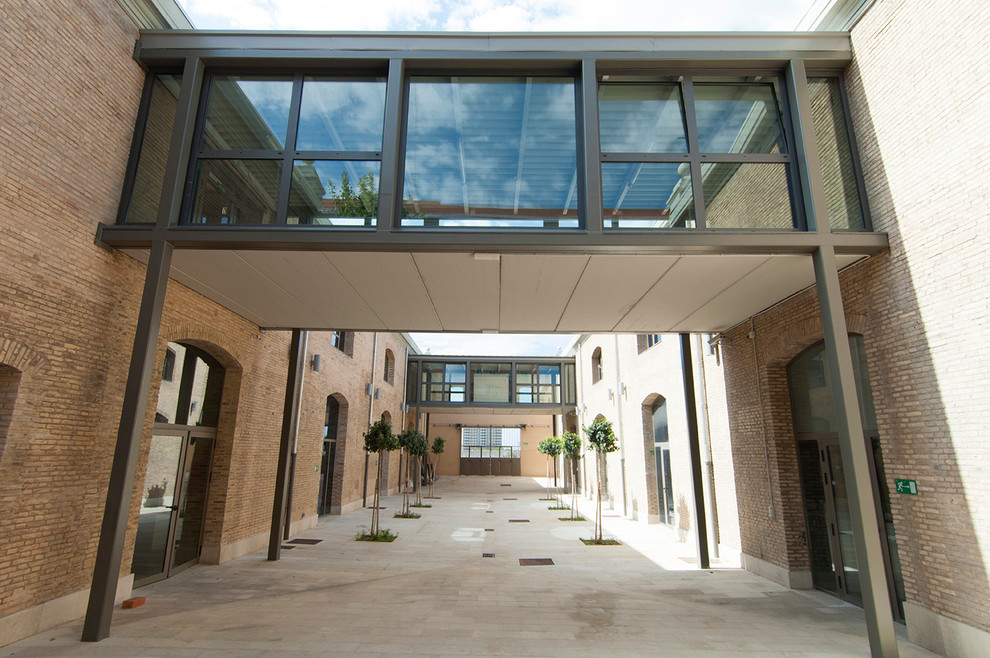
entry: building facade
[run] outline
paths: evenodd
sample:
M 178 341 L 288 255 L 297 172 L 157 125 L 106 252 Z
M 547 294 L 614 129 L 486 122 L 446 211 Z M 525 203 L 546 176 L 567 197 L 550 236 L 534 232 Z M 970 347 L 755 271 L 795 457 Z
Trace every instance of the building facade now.
M 524 331 L 530 326 L 589 332 L 577 348 L 577 416 L 513 421 L 554 434 L 604 416 L 619 426 L 623 450 L 609 459 L 607 492 L 616 510 L 688 535 L 693 517 L 685 486 L 687 408 L 672 331 L 712 332 L 694 351 L 711 404 L 708 408 L 711 517 L 723 548 L 740 550 L 745 568 L 792 587 L 823 589 L 872 609 L 888 605 L 858 590 L 863 569 L 885 578 L 891 616 L 905 621 L 911 641 L 950 655 L 980 655 L 988 647 L 990 519 L 978 496 L 988 482 L 981 414 L 989 401 L 982 374 L 990 282 L 982 264 L 990 244 L 979 227 L 989 202 L 985 176 L 990 8 L 979 2 L 884 0 L 828 4 L 819 24 L 847 32 L 807 36 L 680 37 L 676 47 L 587 36 L 537 45 L 524 60 L 508 46 L 476 45 L 467 37 L 444 43 L 493 77 L 505 62 L 550 76 L 536 85 L 503 76 L 489 86 L 520 89 L 519 112 L 539 128 L 520 141 L 517 172 L 561 194 L 554 207 L 517 184 L 506 208 L 485 197 L 429 196 L 439 184 L 418 157 L 442 134 L 430 131 L 428 95 L 458 85 L 429 78 L 433 44 L 363 56 L 358 82 L 380 89 L 384 132 L 377 143 L 295 145 L 297 158 L 270 140 L 271 115 L 244 111 L 246 82 L 208 68 L 227 57 L 225 36 L 140 31 L 190 27 L 167 2 L 85 0 L 4 5 L 0 69 L 0 177 L 0 643 L 82 615 L 102 544 L 123 547 L 118 573 L 109 567 L 118 595 L 194 563 L 220 563 L 271 544 L 281 512 L 291 533 L 364 505 L 377 464 L 362 451 L 361 434 L 375 419 L 454 435 L 458 420 L 441 429 L 406 408 L 405 363 L 414 347 L 401 331 L 419 329 Z M 622 85 L 653 86 L 646 96 L 688 117 L 656 125 L 682 131 L 662 147 L 625 130 L 637 96 Z M 309 58 L 353 64 L 352 44 L 312 35 L 318 54 L 299 39 L 288 59 L 296 130 Z M 735 134 L 706 143 L 705 104 L 739 99 L 749 102 Z M 852 546 L 865 534 L 852 520 L 873 507 L 879 521 L 870 548 L 884 565 L 860 563 Z M 110 541 L 100 524 L 115 489 L 122 489 L 126 532 Z M 504 224 L 527 216 L 501 235 L 472 234 L 470 206 Z M 319 231 L 372 200 L 393 199 L 334 235 Z M 691 52 L 685 81 L 671 74 L 670 52 Z M 405 133 L 397 90 L 408 94 L 415 130 Z M 388 462 L 385 490 L 399 486 L 399 458 Z M 181 506 L 197 523 L 180 524 L 170 508 Z M 530 93 L 557 114 L 532 113 Z M 665 201 L 655 208 L 647 184 L 662 187 Z M 843 492 L 848 476 L 870 492 Z M 334 165 L 351 162 L 352 187 Z M 844 324 L 850 354 L 832 332 Z

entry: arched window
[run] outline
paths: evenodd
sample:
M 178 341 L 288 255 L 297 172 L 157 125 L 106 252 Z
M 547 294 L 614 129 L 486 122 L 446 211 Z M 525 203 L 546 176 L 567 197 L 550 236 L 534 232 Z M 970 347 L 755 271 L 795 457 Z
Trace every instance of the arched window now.
M 596 383 L 603 378 L 603 372 L 602 351 L 600 347 L 596 347 L 591 356 L 592 376 L 592 384 Z
M 390 384 L 394 384 L 395 370 L 395 360 L 393 352 L 389 349 L 385 349 L 385 353 L 383 377 L 385 381 Z

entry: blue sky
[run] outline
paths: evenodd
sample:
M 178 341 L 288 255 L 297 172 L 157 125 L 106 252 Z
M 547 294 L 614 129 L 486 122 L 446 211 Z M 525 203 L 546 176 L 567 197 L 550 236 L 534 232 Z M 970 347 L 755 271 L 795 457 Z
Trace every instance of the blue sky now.
M 705 0 L 698 2 L 679 0 L 476 0 L 363 0 L 359 2 L 336 0 L 178 0 L 179 4 L 198 29 L 293 30 L 344 32 L 350 31 L 579 32 L 625 31 L 648 32 L 699 31 L 793 31 L 815 0 Z M 412 334 L 420 348 L 435 354 L 551 356 L 572 341 L 573 335 L 542 335 Z
M 299 30 L 328 31 L 475 31 L 480 32 L 577 31 L 626 31 L 649 32 L 691 31 L 792 31 L 815 0 L 703 0 L 697 3 L 677 0 L 494 0 L 321 0 L 177 0 L 198 29 Z

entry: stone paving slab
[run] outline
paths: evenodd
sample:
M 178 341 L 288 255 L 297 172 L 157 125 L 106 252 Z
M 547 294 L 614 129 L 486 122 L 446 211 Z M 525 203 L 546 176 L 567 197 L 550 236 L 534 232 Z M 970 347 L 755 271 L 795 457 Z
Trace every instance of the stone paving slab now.
M 612 516 L 604 520 L 605 533 L 622 541 L 621 546 L 585 546 L 578 538 L 593 536 L 592 522 L 560 522 L 569 512 L 549 509 L 539 479 L 476 476 L 440 479 L 431 508 L 418 509 L 421 519 L 394 519 L 390 514 L 401 507 L 400 496 L 387 497 L 381 523 L 399 534 L 391 544 L 356 542 L 354 537 L 370 523 L 370 509 L 327 519 L 301 537 L 324 540 L 317 544 L 298 544 L 273 564 L 263 550 L 219 566 L 198 566 L 136 591 L 148 601 L 139 609 L 115 609 L 110 638 L 96 644 L 80 643 L 81 619 L 0 649 L 4 656 L 292 656 L 400 655 L 573 656 L 869 656 L 863 610 L 821 593 L 789 590 L 738 568 L 729 559 L 707 572 L 692 568 L 692 546 L 677 542 L 673 531 Z M 935 655 L 900 639 L 901 657 L 910 658 Z M 520 567 L 519 558 L 551 558 L 554 566 Z M 580 501 L 584 517 L 593 518 L 592 501 Z

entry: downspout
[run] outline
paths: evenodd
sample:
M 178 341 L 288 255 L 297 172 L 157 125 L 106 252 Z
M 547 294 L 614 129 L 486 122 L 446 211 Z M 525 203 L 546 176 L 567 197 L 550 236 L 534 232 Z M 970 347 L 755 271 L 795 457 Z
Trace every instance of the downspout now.
M 628 516 L 627 499 L 627 489 L 625 459 L 622 402 L 624 392 L 621 378 L 618 334 L 613 334 L 614 338 L 615 346 L 616 389 L 615 393 L 617 402 L 618 424 L 619 433 L 618 438 L 621 477 L 623 516 Z
M 710 512 L 706 515 L 711 558 L 718 559 L 718 548 L 717 527 L 714 488 L 714 473 L 707 388 L 703 351 L 702 338 L 700 334 L 695 334 L 694 354 L 697 396 L 699 403 L 699 432 L 702 443 L 701 449 L 704 461 L 703 480 L 706 502 Z
M 377 360 L 378 338 L 378 332 L 374 332 L 374 338 L 373 355 L 371 367 L 371 381 L 368 388 L 369 404 L 369 416 L 368 427 L 370 428 L 373 423 L 374 413 L 374 392 L 375 368 Z M 369 471 L 370 454 L 366 452 L 364 471 L 363 502 L 363 506 L 367 508 L 368 471 Z
M 299 424 L 301 413 L 302 400 L 304 385 L 305 363 L 299 374 L 299 396 L 294 411 L 295 421 L 292 452 L 290 456 L 287 497 L 283 533 L 283 539 L 288 540 L 290 536 L 290 529 L 292 517 L 292 508 L 295 471 L 299 436 Z M 308 343 L 308 331 L 301 331 L 302 349 L 303 356 L 307 355 Z

